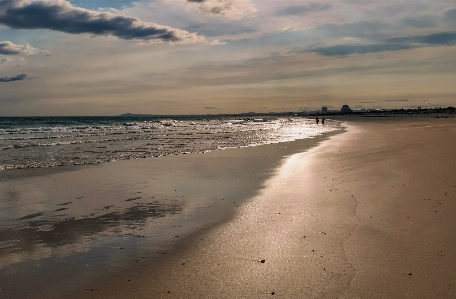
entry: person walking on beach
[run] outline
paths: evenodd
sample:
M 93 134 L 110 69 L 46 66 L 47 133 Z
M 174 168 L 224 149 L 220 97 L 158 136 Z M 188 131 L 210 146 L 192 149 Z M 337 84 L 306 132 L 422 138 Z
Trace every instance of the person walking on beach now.
M 316 123 L 318 126 L 319 123 L 319 119 L 317 115 L 316 119 Z
M 325 117 L 322 117 L 322 125 L 324 125 L 325 119 Z

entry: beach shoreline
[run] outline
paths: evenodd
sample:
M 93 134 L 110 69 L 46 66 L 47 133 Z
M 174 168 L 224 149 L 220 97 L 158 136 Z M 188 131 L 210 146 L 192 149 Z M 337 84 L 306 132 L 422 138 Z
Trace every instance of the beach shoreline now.
M 395 117 L 390 119 L 338 119 L 349 122 L 347 132 L 326 138 L 315 147 L 294 142 L 280 148 L 277 155 L 286 159 L 263 160 L 265 165 L 253 160 L 260 154 L 253 147 L 251 155 L 243 156 L 241 172 L 252 171 L 252 162 L 265 167 L 254 193 L 247 194 L 243 202 L 230 203 L 233 213 L 214 214 L 219 221 L 180 236 L 169 243 L 171 250 L 156 251 L 156 256 L 146 255 L 152 251 L 144 250 L 138 258 L 112 272 L 89 280 L 73 289 L 63 289 L 41 297 L 90 298 L 246 298 L 399 298 L 450 298 L 456 296 L 456 274 L 453 270 L 456 260 L 456 239 L 453 232 L 456 194 L 456 162 L 452 158 L 456 144 L 456 124 L 454 119 L 448 119 Z M 245 155 L 245 149 L 214 152 L 212 160 L 206 155 L 201 161 L 218 161 L 219 165 L 233 165 L 233 153 Z M 240 187 L 235 184 L 222 189 L 224 179 L 220 179 L 221 184 L 213 186 L 220 191 Z M 209 178 L 214 175 L 204 167 L 199 170 Z M 206 209 L 202 215 L 211 215 L 210 210 Z M 252 181 L 246 181 L 246 186 L 251 186 Z
M 107 277 L 146 259 L 161 263 L 165 254 L 175 250 L 186 240 L 231 219 L 242 202 L 256 195 L 263 186 L 266 179 L 274 175 L 276 169 L 289 156 L 315 146 L 323 140 L 339 132 L 334 132 L 308 139 L 251 147 L 220 150 L 206 153 L 122 161 L 94 165 L 5 171 L 0 174 L 1 197 L 6 204 L 9 200 L 10 209 L 4 209 L 3 226 L 10 228 L 0 231 L 0 245 L 4 245 L 0 262 L 3 271 L 1 290 L 3 298 L 61 298 L 63 293 L 72 293 L 86 288 L 99 278 Z M 70 272 L 73 276 L 72 280 L 65 279 Z
M 456 277 L 452 268 L 456 261 L 453 216 L 456 208 L 453 200 L 456 195 L 454 163 L 450 158 L 453 152 L 456 129 L 454 120 L 420 118 L 416 119 L 395 119 L 391 121 L 357 121 L 349 125 L 348 133 L 334 136 L 320 145 L 305 152 L 291 156 L 259 194 L 244 204 L 233 220 L 193 237 L 181 248 L 158 264 L 143 263 L 132 271 L 122 273 L 113 280 L 94 285 L 94 298 L 122 298 L 125 294 L 137 298 L 262 298 L 271 296 L 282 298 L 450 298 L 455 296 L 454 282 Z M 70 298 L 85 297 L 82 291 Z

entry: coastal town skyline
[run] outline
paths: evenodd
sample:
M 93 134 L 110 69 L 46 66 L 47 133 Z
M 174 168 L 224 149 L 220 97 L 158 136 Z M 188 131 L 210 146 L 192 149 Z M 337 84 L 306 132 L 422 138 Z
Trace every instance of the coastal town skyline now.
M 393 2 L 345 0 L 325 1 L 220 0 L 93 1 L 83 0 L 0 0 L 0 116 L 118 115 L 127 112 L 147 114 L 237 114 L 252 111 L 260 113 L 291 111 L 315 111 L 324 107 L 334 111 L 348 103 L 352 109 L 407 109 L 445 107 L 453 106 L 456 101 L 455 73 L 456 61 L 456 3 L 448 0 L 426 0 Z

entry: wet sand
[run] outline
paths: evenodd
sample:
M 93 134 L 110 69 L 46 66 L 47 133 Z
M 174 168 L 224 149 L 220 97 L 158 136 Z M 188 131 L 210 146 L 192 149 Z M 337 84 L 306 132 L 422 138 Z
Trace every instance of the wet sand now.
M 137 265 L 162 263 L 165 255 L 173 252 L 194 235 L 232 219 L 242 202 L 254 197 L 288 156 L 303 151 L 325 139 L 328 135 L 305 140 L 246 148 L 224 150 L 207 153 L 134 160 L 79 167 L 61 167 L 0 172 L 0 297 L 5 298 L 65 298 L 74 293 L 89 290 L 129 271 L 135 271 Z
M 201 200 L 193 210 L 201 213 L 185 213 L 199 217 L 214 216 L 205 226 L 186 230 L 174 223 L 167 232 L 165 222 L 162 228 L 171 236 L 165 248 L 148 248 L 151 243 L 143 243 L 138 256 L 100 276 L 92 276 L 72 288 L 67 286 L 51 294 L 42 292 L 40 297 L 74 298 L 345 298 L 456 298 L 456 240 L 454 231 L 456 206 L 456 119 L 412 118 L 341 119 L 349 122 L 348 132 L 334 136 L 313 148 L 298 142 L 273 148 L 273 146 L 214 152 L 188 167 L 181 177 L 204 176 L 214 200 L 222 205 L 209 207 Z M 110 169 L 134 174 L 143 166 L 126 162 Z M 141 192 L 149 194 L 154 192 L 144 187 Z M 190 193 L 193 185 L 183 183 Z M 173 169 L 175 161 L 166 166 L 169 170 Z M 144 233 L 146 241 L 154 234 Z M 225 176 L 216 175 L 226 168 Z M 242 181 L 235 184 L 234 176 Z M 192 220 L 181 224 L 198 223 Z M 121 198 L 132 198 L 130 193 Z
M 92 298 L 366 298 L 456 298 L 456 240 L 454 231 L 456 206 L 456 160 L 454 155 L 456 146 L 456 119 L 414 118 L 395 118 L 391 119 L 352 119 L 347 133 L 334 136 L 317 147 L 305 152 L 291 156 L 273 177 L 269 179 L 260 193 L 241 205 L 234 219 L 190 238 L 160 260 L 146 260 L 118 274 L 93 283 L 92 289 L 72 294 L 71 298 L 84 298 L 89 291 Z

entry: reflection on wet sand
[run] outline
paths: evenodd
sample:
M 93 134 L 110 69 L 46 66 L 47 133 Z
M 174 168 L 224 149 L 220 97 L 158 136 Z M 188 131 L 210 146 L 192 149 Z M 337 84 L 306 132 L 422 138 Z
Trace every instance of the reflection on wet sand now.
M 17 262 L 19 262 L 18 255 L 30 255 L 34 256 L 34 251 L 39 248 L 48 247 L 54 248 L 72 244 L 84 242 L 84 239 L 93 239 L 102 234 L 105 235 L 110 233 L 121 234 L 129 234 L 128 232 L 140 230 L 147 222 L 157 218 L 161 218 L 170 215 L 179 213 L 182 209 L 182 204 L 177 201 L 173 201 L 168 203 L 161 203 L 157 201 L 145 204 L 138 204 L 128 208 L 99 215 L 95 217 L 70 218 L 60 220 L 52 218 L 33 220 L 38 217 L 43 218 L 46 213 L 37 213 L 28 215 L 20 218 L 19 220 L 30 220 L 24 226 L 0 231 L 0 265 L 3 266 Z M 16 258 L 9 260 L 9 254 L 14 254 Z M 106 206 L 106 210 L 110 208 Z
M 71 218 L 56 222 L 51 219 L 29 221 L 25 227 L 4 230 L 0 231 L 0 249 L 2 253 L 0 260 L 4 258 L 7 253 L 28 253 L 33 252 L 34 248 L 38 246 L 58 247 L 64 245 L 80 242 L 82 238 L 93 238 L 98 234 L 110 231 L 121 233 L 126 226 L 129 229 L 140 229 L 148 221 L 152 219 L 164 217 L 167 215 L 179 213 L 183 207 L 177 202 L 166 204 L 155 202 L 138 205 L 122 210 L 111 212 L 94 217 L 78 218 Z M 33 219 L 39 216 L 43 216 L 43 213 L 36 213 L 21 218 L 20 220 L 26 220 Z

